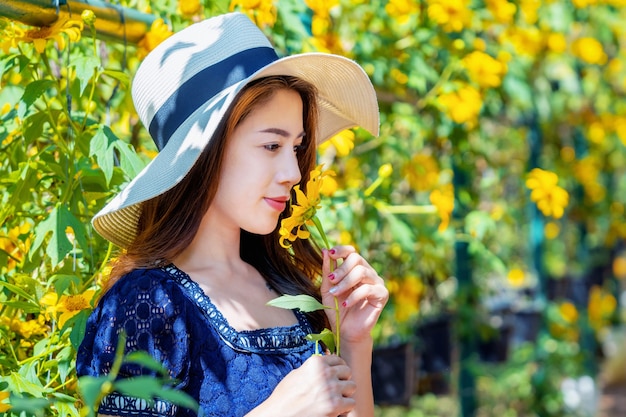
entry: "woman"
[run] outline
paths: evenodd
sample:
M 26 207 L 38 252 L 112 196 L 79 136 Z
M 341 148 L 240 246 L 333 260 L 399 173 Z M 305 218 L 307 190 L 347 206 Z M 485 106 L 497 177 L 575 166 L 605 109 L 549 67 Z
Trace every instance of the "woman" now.
M 100 234 L 125 250 L 116 262 L 106 291 L 89 319 L 86 335 L 78 353 L 78 375 L 103 375 L 110 371 L 120 333 L 126 334 L 125 351 L 145 350 L 163 364 L 180 388 L 197 400 L 204 415 L 215 416 L 373 416 L 373 404 L 370 371 L 372 344 L 370 333 L 389 296 L 380 277 L 352 247 L 340 246 L 321 251 L 308 240 L 295 241 L 291 252 L 279 246 L 279 219 L 290 214 L 289 202 L 294 185 L 304 186 L 315 163 L 315 145 L 341 130 L 359 124 L 376 133 L 379 123 L 374 91 L 362 68 L 345 58 L 321 54 L 305 54 L 279 59 L 262 33 L 244 15 L 233 13 L 197 23 L 167 39 L 144 60 L 133 81 L 133 95 L 137 111 L 160 149 L 158 156 L 94 218 L 93 225 Z M 309 294 L 332 306 L 334 295 L 340 301 L 342 355 L 315 356 L 313 343 L 306 340 L 306 335 L 336 326 L 334 315 L 321 311 L 307 314 L 268 306 L 267 302 L 280 294 Z M 100 405 L 99 415 L 137 416 L 190 415 L 190 411 L 158 399 L 153 406 L 113 392 Z M 131 376 L 146 372 L 138 367 L 125 367 L 120 376 Z M 313 282 L 322 276 L 319 289 Z

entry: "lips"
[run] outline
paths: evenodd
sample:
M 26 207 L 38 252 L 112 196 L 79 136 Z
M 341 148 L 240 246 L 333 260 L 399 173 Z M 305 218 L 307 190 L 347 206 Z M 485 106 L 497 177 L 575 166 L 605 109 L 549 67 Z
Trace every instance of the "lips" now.
M 287 205 L 288 198 L 284 197 L 266 198 L 268 197 L 264 198 L 265 202 L 272 208 L 276 210 L 282 212 L 286 207 L 286 203 Z

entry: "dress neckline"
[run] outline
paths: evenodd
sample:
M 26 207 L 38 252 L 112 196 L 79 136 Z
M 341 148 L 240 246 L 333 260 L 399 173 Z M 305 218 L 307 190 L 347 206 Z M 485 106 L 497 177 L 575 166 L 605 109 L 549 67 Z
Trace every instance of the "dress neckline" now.
M 313 332 L 305 314 L 298 310 L 292 310 L 297 318 L 298 323 L 290 326 L 283 326 L 239 331 L 232 327 L 223 315 L 213 303 L 210 298 L 194 280 L 186 273 L 178 268 L 173 263 L 161 268 L 185 290 L 185 294 L 196 304 L 207 318 L 212 327 L 216 330 L 222 340 L 233 349 L 240 351 L 258 353 L 285 353 L 310 349 L 314 343 L 306 339 L 307 335 Z

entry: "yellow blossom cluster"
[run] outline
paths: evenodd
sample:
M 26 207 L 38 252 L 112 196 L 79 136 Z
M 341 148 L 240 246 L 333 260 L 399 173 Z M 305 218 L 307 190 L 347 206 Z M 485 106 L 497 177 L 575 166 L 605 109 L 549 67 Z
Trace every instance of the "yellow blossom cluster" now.
M 275 24 L 277 17 L 277 11 L 273 0 L 231 0 L 229 8 L 230 11 L 239 10 L 247 15 L 260 27 L 271 27 Z
M 386 285 L 389 291 L 390 295 L 394 300 L 394 311 L 395 319 L 400 323 L 405 323 L 419 313 L 421 300 L 424 292 L 425 287 L 421 279 L 414 275 L 408 275 L 400 279 L 390 279 L 386 281 Z
M 150 29 L 138 43 L 138 54 L 140 58 L 144 57 L 162 42 L 173 34 L 169 27 L 161 17 L 152 22 Z
M 31 319 L 25 320 L 20 317 L 16 317 L 10 318 L 3 315 L 0 318 L 0 325 L 5 326 L 11 331 L 14 332 L 25 339 L 30 339 L 35 336 L 40 336 L 46 334 L 50 327 L 46 324 L 45 315 L 40 315 L 35 319 Z
M 201 11 L 202 7 L 200 0 L 178 0 L 178 7 L 182 15 L 188 17 L 192 17 L 196 15 Z
M 565 207 L 569 204 L 569 195 L 566 190 L 558 186 L 558 176 L 552 172 L 538 168 L 534 168 L 527 176 L 526 185 L 531 191 L 530 199 L 536 203 L 539 210 L 546 216 L 551 216 L 558 219 L 563 216 Z
M 410 161 L 404 166 L 403 172 L 410 186 L 415 190 L 419 192 L 432 190 L 439 182 L 440 171 L 437 161 L 430 154 L 419 153 L 412 156 Z
M 452 184 L 444 184 L 441 188 L 433 190 L 430 194 L 429 198 L 431 203 L 435 206 L 438 214 L 441 220 L 438 230 L 441 232 L 446 230 L 449 225 L 454 207 L 454 188 Z
M 607 62 L 608 58 L 601 43 L 598 40 L 591 37 L 583 37 L 575 40 L 572 44 L 572 53 L 577 57 L 586 63 L 591 64 L 597 64 L 601 65 Z
M 339 0 L 306 0 L 305 3 L 313 12 L 311 27 L 312 37 L 311 42 L 315 50 L 323 52 L 345 54 L 341 45 L 341 41 L 339 37 L 335 32 L 331 30 L 332 24 L 331 10 L 339 5 Z
M 472 17 L 472 11 L 469 5 L 469 0 L 427 0 L 428 7 L 427 9 L 428 17 L 442 27 L 445 32 L 460 32 L 465 28 L 469 27 Z
M 467 123 L 470 128 L 476 125 L 477 121 L 483 102 L 481 94 L 475 87 L 465 83 L 459 82 L 455 84 L 456 89 L 453 91 L 440 93 L 437 101 L 441 104 L 443 112 L 455 122 L 460 124 Z
M 466 69 L 471 80 L 483 88 L 490 88 L 500 86 L 503 78 L 507 71 L 507 65 L 481 51 L 474 51 L 462 58 L 462 64 Z
M 546 41 L 546 34 L 534 26 L 529 27 L 509 26 L 499 37 L 499 42 L 502 44 L 510 44 L 517 54 L 534 58 L 536 56 L 542 52 Z
M 420 11 L 418 2 L 413 0 L 390 0 L 385 6 L 385 10 L 388 15 L 395 20 L 398 24 L 402 25 L 408 23 L 412 17 L 418 15 L 419 11 Z
M 28 252 L 31 242 L 30 237 L 23 238 L 31 229 L 31 223 L 23 223 L 22 225 L 11 228 L 6 235 L 2 235 L 0 231 L 0 250 L 4 251 L 9 257 L 8 261 L 6 265 L 7 270 L 13 269 L 23 258 Z M 3 268 L 5 267 L 0 267 L 0 272 Z
M 596 157 L 590 155 L 576 162 L 574 169 L 574 174 L 576 178 L 582 185 L 586 195 L 593 203 L 597 203 L 603 200 L 606 195 L 606 189 L 598 180 L 601 169 L 601 164 Z
M 510 285 L 515 288 L 519 288 L 523 286 L 526 282 L 526 276 L 523 270 L 519 268 L 513 268 L 508 272 L 507 276 L 507 280 Z
M 569 341 L 574 341 L 578 340 L 579 332 L 577 325 L 579 318 L 579 313 L 575 305 L 567 300 L 559 303 L 557 311 L 559 316 L 549 324 L 549 330 L 552 336 L 559 339 Z
M 50 292 L 43 296 L 39 302 L 45 309 L 46 314 L 50 315 L 57 320 L 60 328 L 63 329 L 67 321 L 82 311 L 88 309 L 92 308 L 93 299 L 96 292 L 93 288 L 80 294 L 72 295 L 62 295 L 60 298 L 56 292 Z
M 354 131 L 347 129 L 335 135 L 328 140 L 319 145 L 318 150 L 322 153 L 326 153 L 332 148 L 335 150 L 336 156 L 341 157 L 347 156 L 351 152 L 354 147 L 355 135 Z
M 289 248 L 296 239 L 309 239 L 310 233 L 306 228 L 307 225 L 314 226 L 313 219 L 318 209 L 321 208 L 321 190 L 327 177 L 335 174 L 331 171 L 322 171 L 322 166 L 317 166 L 311 173 L 305 189 L 306 193 L 300 189 L 300 185 L 294 186 L 294 192 L 296 196 L 296 201 L 291 203 L 291 212 L 290 216 L 282 220 L 279 231 L 280 236 L 279 241 L 280 245 L 285 248 Z
M 593 286 L 590 290 L 588 305 L 588 314 L 591 327 L 598 330 L 608 325 L 617 307 L 617 301 L 614 295 L 599 286 Z
M 512 24 L 517 8 L 515 4 L 510 2 L 506 0 L 487 0 L 486 3 L 487 8 L 490 12 L 494 18 L 497 23 L 504 24 Z
M 37 51 L 42 54 L 49 39 L 56 42 L 59 49 L 63 50 L 66 45 L 66 38 L 71 42 L 76 42 L 80 40 L 83 24 L 82 20 L 63 18 L 59 18 L 50 26 L 46 26 L 30 29 L 24 29 L 13 21 L 9 21 L 0 35 L 0 47 L 7 55 L 10 49 L 15 48 L 20 43 L 32 43 Z

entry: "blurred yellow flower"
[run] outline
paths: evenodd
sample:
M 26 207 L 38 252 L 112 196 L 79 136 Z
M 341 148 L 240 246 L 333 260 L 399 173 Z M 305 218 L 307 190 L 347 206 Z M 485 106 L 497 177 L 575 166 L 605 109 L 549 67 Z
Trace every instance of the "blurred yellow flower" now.
M 546 238 L 550 240 L 554 239 L 558 237 L 560 233 L 560 229 L 559 225 L 555 222 L 547 222 L 544 228 L 544 234 Z
M 626 255 L 620 255 L 622 256 L 617 256 L 614 260 L 612 265 L 612 269 L 614 274 L 617 279 L 626 279 Z
M 497 22 L 503 24 L 508 24 L 512 23 L 515 13 L 517 9 L 516 5 L 505 0 L 487 0 L 486 3 L 488 9 L 491 13 L 496 21 Z
M 436 207 L 438 215 L 440 216 L 441 222 L 438 229 L 441 232 L 445 231 L 449 225 L 452 212 L 454 208 L 454 188 L 452 184 L 445 184 L 440 189 L 436 189 L 431 192 L 429 198 L 432 204 Z
M 139 48 L 138 53 L 140 59 L 144 57 L 157 46 L 174 33 L 172 32 L 162 18 L 157 18 L 151 25 L 150 29 L 138 43 Z
M 84 293 L 75 295 L 64 295 L 60 297 L 54 292 L 49 292 L 40 299 L 40 304 L 46 308 L 46 314 L 50 314 L 58 320 L 59 327 L 62 329 L 67 321 L 82 311 L 88 309 L 92 308 L 92 301 L 96 291 L 92 289 L 90 290 L 86 290 Z
M 569 324 L 574 324 L 578 319 L 578 312 L 576 308 L 573 303 L 565 301 L 567 302 L 562 302 L 559 306 L 559 311 L 561 318 L 565 320 Z
M 525 28 L 527 27 L 510 26 L 507 30 L 503 32 L 499 38 L 499 43 L 510 43 L 518 54 L 521 54 L 535 58 L 542 50 L 546 41 L 545 36 L 536 26 Z
M 80 39 L 83 26 L 82 20 L 78 20 L 65 18 L 60 18 L 51 26 L 42 26 L 42 27 L 25 31 L 23 35 L 19 40 L 26 42 L 32 42 L 36 50 L 41 54 L 44 50 L 48 40 L 53 40 L 57 42 L 59 49 L 65 49 L 65 37 L 66 35 L 71 42 L 76 42 Z
M 388 15 L 394 19 L 397 23 L 401 25 L 409 22 L 410 18 L 417 15 L 420 11 L 419 6 L 419 2 L 412 0 L 390 0 L 385 6 L 385 10 Z
M 334 147 L 337 156 L 342 157 L 347 156 L 351 151 L 354 147 L 355 135 L 352 130 L 344 130 L 339 133 L 333 136 L 328 140 L 319 145 L 318 149 L 322 153 L 326 152 L 331 146 Z
M 322 166 L 318 165 L 310 174 L 306 187 L 306 194 L 301 190 L 299 185 L 294 186 L 294 190 L 296 197 L 296 202 L 292 202 L 291 207 L 292 212 L 289 217 L 282 219 L 279 231 L 280 236 L 279 241 L 280 245 L 285 248 L 289 248 L 292 242 L 299 238 L 306 239 L 310 236 L 310 232 L 305 228 L 306 225 L 315 226 L 314 217 L 318 209 L 321 208 L 321 196 L 320 191 L 326 178 L 335 174 L 331 170 L 322 171 Z
M 0 316 L 0 324 L 7 326 L 10 330 L 19 334 L 23 339 L 29 339 L 35 336 L 39 336 L 43 335 L 48 331 L 48 327 L 45 323 L 45 317 L 41 315 L 36 319 L 24 320 L 22 317 L 18 318 L 10 318 L 6 316 Z
M 405 322 L 415 315 L 419 312 L 421 297 L 424 291 L 424 285 L 419 277 L 412 275 L 408 275 L 401 279 L 395 281 L 389 288 L 394 301 L 395 313 L 396 320 L 401 323 Z
M 381 178 L 387 178 L 391 176 L 393 172 L 393 167 L 390 163 L 386 163 L 382 165 L 381 165 L 378 170 L 378 176 Z
M 547 40 L 547 45 L 549 50 L 557 54 L 562 53 L 567 49 L 567 41 L 564 34 L 558 33 L 553 32 L 548 35 Z
M 338 188 L 338 184 L 336 180 L 333 176 L 327 176 L 322 183 L 320 189 L 320 195 L 327 196 L 331 196 L 336 192 Z
M 512 287 L 517 288 L 518 288 L 524 285 L 525 281 L 525 275 L 524 271 L 518 268 L 513 268 L 508 272 L 507 276 L 507 280 Z
M 459 83 L 456 91 L 442 93 L 437 99 L 443 107 L 446 114 L 455 122 L 460 124 L 467 123 L 471 127 L 476 124 L 483 102 L 480 92 L 475 88 L 469 85 Z
M 272 0 L 232 0 L 230 4 L 229 9 L 231 12 L 238 9 L 249 16 L 259 27 L 273 26 L 275 24 L 277 16 L 277 11 Z
M 0 391 L 0 413 L 4 413 L 8 411 L 11 407 L 10 404 L 6 403 L 5 400 L 9 398 L 10 394 L 9 392 L 5 391 Z
M 30 248 L 31 240 L 30 236 L 24 237 L 31 229 L 31 224 L 26 222 L 18 226 L 11 228 L 6 235 L 0 235 L 0 250 L 2 250 L 10 256 L 5 267 L 9 270 L 13 269 L 18 263 L 22 261 Z
M 2 28 L 2 32 L 0 32 L 0 47 L 6 55 L 12 48 L 17 48 L 19 41 L 24 35 L 24 30 L 13 21 L 8 21 L 8 24 Z
M 537 21 L 538 17 L 538 10 L 541 5 L 541 0 L 521 0 L 520 3 L 521 14 L 524 19 L 524 21 L 530 25 L 534 25 Z
M 426 154 L 415 154 L 411 159 L 404 167 L 403 171 L 410 186 L 417 191 L 427 191 L 433 189 L 438 184 L 440 172 L 437 161 L 430 155 Z
M 588 309 L 589 321 L 592 327 L 597 330 L 609 324 L 611 318 L 617 307 L 617 299 L 610 293 L 595 284 L 590 290 L 590 293 L 588 303 Z
M 335 7 L 339 6 L 339 0 L 305 0 L 305 3 L 313 12 L 321 17 L 328 17 L 330 14 L 330 10 Z
M 606 189 L 598 180 L 602 168 L 601 163 L 596 157 L 589 155 L 575 163 L 574 168 L 574 176 L 583 186 L 586 195 L 590 198 L 592 202 L 597 203 L 603 200 L 606 195 Z
M 201 10 L 202 6 L 200 0 L 178 0 L 178 4 L 180 12 L 185 16 L 193 16 L 197 14 Z
M 472 11 L 467 0 L 427 0 L 428 6 L 427 10 L 429 18 L 441 26 L 447 32 L 459 32 L 469 26 L 472 15 Z
M 572 45 L 572 53 L 583 61 L 590 64 L 603 64 L 607 62 L 607 56 L 601 43 L 596 39 L 589 37 L 583 37 L 574 41 Z
M 569 204 L 569 196 L 566 190 L 558 186 L 558 177 L 555 173 L 538 168 L 534 168 L 527 176 L 526 185 L 531 191 L 530 199 L 536 203 L 539 210 L 546 216 L 551 216 L 558 219 L 563 216 L 565 207 Z
M 464 57 L 461 62 L 468 72 L 469 78 L 483 88 L 497 87 L 501 85 L 502 79 L 507 71 L 507 66 L 484 52 L 478 51 L 474 51 Z

